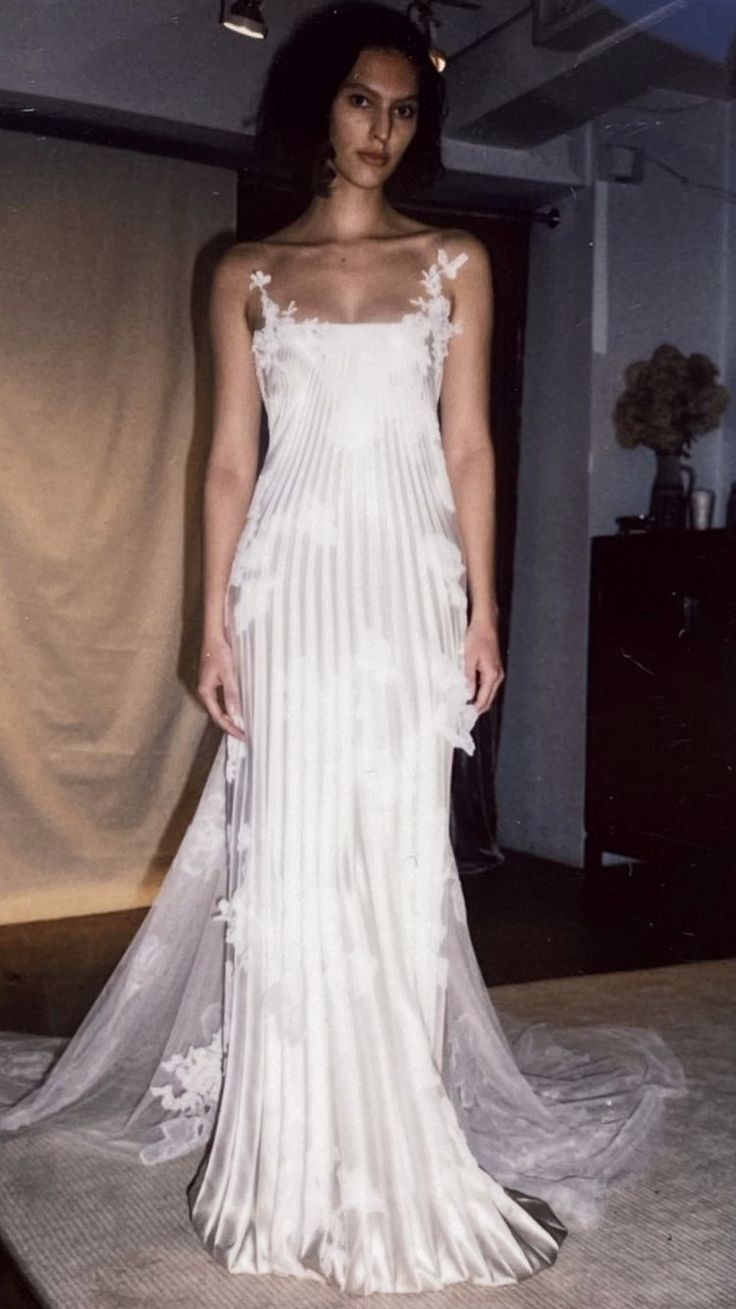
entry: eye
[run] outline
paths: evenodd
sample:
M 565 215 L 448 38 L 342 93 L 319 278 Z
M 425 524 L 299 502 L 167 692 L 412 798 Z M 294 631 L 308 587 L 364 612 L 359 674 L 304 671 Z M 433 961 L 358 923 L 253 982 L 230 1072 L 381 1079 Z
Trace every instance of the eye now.
M 415 116 L 416 112 L 415 106 L 412 104 L 405 104 L 405 105 L 397 107 L 397 115 L 406 120 L 410 120 Z
M 359 100 L 366 101 L 367 97 L 362 93 L 357 92 L 349 93 L 348 100 L 352 104 Z

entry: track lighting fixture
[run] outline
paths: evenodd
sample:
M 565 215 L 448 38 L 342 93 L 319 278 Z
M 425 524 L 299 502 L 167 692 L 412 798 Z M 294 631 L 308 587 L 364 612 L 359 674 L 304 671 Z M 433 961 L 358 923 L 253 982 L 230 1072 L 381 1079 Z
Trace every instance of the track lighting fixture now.
M 221 23 L 224 27 L 241 35 L 248 36 L 255 39 L 264 39 L 267 35 L 268 29 L 262 14 L 260 0 L 223 0 Z
M 435 17 L 429 0 L 411 0 L 406 9 L 407 16 L 419 27 L 426 39 L 429 47 L 430 58 L 438 72 L 442 72 L 446 66 L 447 60 L 446 54 L 434 44 L 434 34 L 440 23 Z

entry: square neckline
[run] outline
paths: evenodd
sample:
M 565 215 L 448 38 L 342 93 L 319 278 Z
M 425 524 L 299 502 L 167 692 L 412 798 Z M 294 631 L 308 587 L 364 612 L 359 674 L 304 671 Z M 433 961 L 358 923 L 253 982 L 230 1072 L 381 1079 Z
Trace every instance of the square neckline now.
M 305 319 L 296 319 L 286 318 L 281 320 L 281 325 L 287 327 L 298 327 L 302 326 L 338 328 L 392 327 L 401 325 L 407 320 L 422 316 L 422 311 L 418 309 L 405 312 L 400 318 L 389 320 L 359 320 L 353 321 L 329 320 L 316 317 L 312 317 Z M 254 329 L 253 336 L 266 330 L 266 324 L 258 328 Z
M 330 320 L 315 316 L 300 319 L 291 316 L 298 312 L 298 305 L 292 298 L 284 309 L 264 288 L 272 282 L 272 275 L 259 268 L 250 272 L 249 289 L 260 289 L 264 323 L 252 331 L 252 339 L 269 332 L 275 325 L 296 327 L 301 326 L 338 328 L 395 327 L 416 319 L 425 319 L 429 303 L 421 296 L 408 298 L 408 303 L 416 305 L 416 309 L 408 309 L 399 317 L 394 319 L 350 320 Z M 420 271 L 419 280 L 431 299 L 449 305 L 449 300 L 442 290 L 441 279 L 443 273 L 454 279 L 458 270 L 469 257 L 463 250 L 450 260 L 444 247 L 438 245 L 436 261 Z

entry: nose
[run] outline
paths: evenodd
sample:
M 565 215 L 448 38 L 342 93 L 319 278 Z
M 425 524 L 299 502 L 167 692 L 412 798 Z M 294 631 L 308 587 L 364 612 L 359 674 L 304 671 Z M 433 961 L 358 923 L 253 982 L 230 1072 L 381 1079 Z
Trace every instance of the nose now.
M 371 132 L 372 137 L 385 146 L 389 139 L 391 131 L 391 117 L 390 110 L 377 109 L 374 115 Z

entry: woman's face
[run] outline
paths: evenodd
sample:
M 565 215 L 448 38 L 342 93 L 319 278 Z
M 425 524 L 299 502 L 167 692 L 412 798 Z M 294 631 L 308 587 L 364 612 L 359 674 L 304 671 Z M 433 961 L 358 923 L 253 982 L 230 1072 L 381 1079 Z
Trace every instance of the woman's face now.
M 335 151 L 333 162 L 339 176 L 360 188 L 374 188 L 385 183 L 397 166 L 416 132 L 418 108 L 418 78 L 416 69 L 404 55 L 398 52 L 367 48 L 362 51 L 333 101 L 330 117 L 330 138 Z

